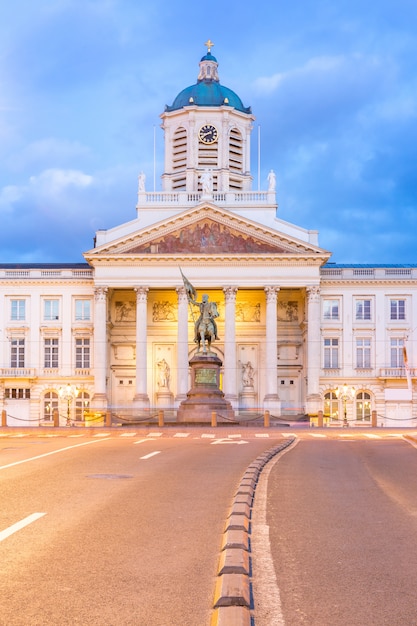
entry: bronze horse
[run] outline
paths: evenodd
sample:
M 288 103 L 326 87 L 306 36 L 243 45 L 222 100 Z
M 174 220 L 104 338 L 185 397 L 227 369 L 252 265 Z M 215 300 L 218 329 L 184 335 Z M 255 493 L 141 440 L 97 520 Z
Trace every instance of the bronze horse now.
M 216 304 L 215 302 L 208 302 L 208 295 L 203 295 L 201 304 L 199 304 L 200 308 L 200 315 L 195 324 L 195 337 L 194 341 L 198 344 L 198 352 L 200 351 L 202 345 L 202 352 L 207 354 L 207 345 L 210 352 L 211 342 L 218 338 L 217 335 L 217 326 L 215 320 L 219 315 Z

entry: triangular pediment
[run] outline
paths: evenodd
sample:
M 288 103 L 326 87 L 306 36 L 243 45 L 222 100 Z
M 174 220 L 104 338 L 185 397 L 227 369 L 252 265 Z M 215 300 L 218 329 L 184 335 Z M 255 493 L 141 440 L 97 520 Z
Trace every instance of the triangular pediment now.
M 274 255 L 275 256 L 312 255 L 316 256 L 327 255 L 325 251 L 307 242 L 292 238 L 288 235 L 225 210 L 212 206 L 203 205 L 180 213 L 163 222 L 159 222 L 141 230 L 137 230 L 124 237 L 103 245 L 85 254 L 86 258 L 130 255 L 150 258 L 154 256 L 185 257 L 189 255 L 211 257 Z
M 212 254 L 245 253 L 253 254 L 272 253 L 288 253 L 288 249 L 270 243 L 256 237 L 249 233 L 244 233 L 239 229 L 228 226 L 210 218 L 205 218 L 193 223 L 189 224 L 180 229 L 172 231 L 130 248 L 128 253 L 135 254 L 201 254 L 208 255 Z

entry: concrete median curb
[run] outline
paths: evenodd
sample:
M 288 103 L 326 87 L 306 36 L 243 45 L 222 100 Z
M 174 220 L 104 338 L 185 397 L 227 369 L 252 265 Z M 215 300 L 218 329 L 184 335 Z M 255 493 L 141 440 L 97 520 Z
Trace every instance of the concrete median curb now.
M 233 500 L 229 514 L 225 524 L 221 547 L 221 551 L 215 589 L 211 626 L 253 626 L 253 608 L 251 577 L 251 546 L 250 535 L 252 511 L 259 476 L 266 464 L 275 456 L 294 442 L 295 436 L 283 441 L 258 457 L 248 467 L 242 477 Z

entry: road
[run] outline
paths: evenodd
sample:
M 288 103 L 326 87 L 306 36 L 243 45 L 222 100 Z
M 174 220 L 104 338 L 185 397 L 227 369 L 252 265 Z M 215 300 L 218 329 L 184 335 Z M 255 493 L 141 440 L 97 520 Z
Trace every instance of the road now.
M 257 518 L 253 528 L 255 615 L 255 626 L 416 626 L 417 619 L 417 449 L 401 438 L 386 434 L 366 434 L 356 431 L 348 434 L 339 430 L 329 435 L 307 432 L 300 436 L 297 444 L 273 461 L 268 472 L 264 519 Z M 272 551 L 273 568 L 268 570 L 268 556 L 262 551 L 268 542 Z M 263 492 L 261 483 L 257 490 L 257 497 Z M 265 527 L 270 535 L 266 539 Z
M 159 437 L 116 433 L 108 436 L 50 437 L 33 436 L 0 438 L 0 491 L 1 495 L 0 540 L 0 625 L 5 626 L 65 625 L 102 626 L 205 626 L 209 623 L 222 536 L 229 507 L 239 481 L 248 464 L 259 454 L 273 445 L 273 438 L 251 436 L 248 440 L 217 436 L 194 436 L 191 432 Z M 16 530 L 15 524 L 23 520 L 30 523 Z
M 285 431 L 244 431 L 240 434 L 199 433 L 198 429 L 141 433 L 130 432 L 55 435 L 35 434 L 0 436 L 0 626 L 208 626 L 212 612 L 214 587 L 225 520 L 244 469 L 260 454 L 293 434 Z M 403 439 L 402 433 L 307 429 L 295 431 L 296 442 L 272 460 L 264 469 L 256 489 L 251 526 L 251 548 L 253 599 L 252 614 L 255 626 L 415 626 L 417 622 L 417 541 L 417 449 Z

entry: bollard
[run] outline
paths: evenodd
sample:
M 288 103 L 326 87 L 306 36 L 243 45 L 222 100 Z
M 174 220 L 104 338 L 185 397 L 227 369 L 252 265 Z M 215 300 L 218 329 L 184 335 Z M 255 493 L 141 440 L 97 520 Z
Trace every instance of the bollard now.
M 377 414 L 376 410 L 372 410 L 371 417 L 371 423 L 372 427 L 377 427 Z
M 217 414 L 214 410 L 212 413 L 211 411 L 211 425 L 212 427 L 216 427 L 217 425 Z
M 53 421 L 54 427 L 59 427 L 59 413 L 57 408 L 53 409 L 53 414 L 52 412 L 53 417 Z
M 319 427 L 323 427 L 323 412 L 324 411 L 320 410 L 318 412 L 318 421 L 317 426 Z
M 164 412 L 163 410 L 159 410 L 158 415 L 158 425 L 159 427 L 163 427 L 164 425 Z
M 105 426 L 107 427 L 111 427 L 112 424 L 111 411 L 109 410 L 106 411 L 105 422 Z
M 3 409 L 2 411 L 1 420 L 1 426 L 3 427 L 7 427 L 7 415 L 6 410 Z
M 265 410 L 264 415 L 264 426 L 265 428 L 269 428 L 270 426 L 270 414 L 269 410 Z

